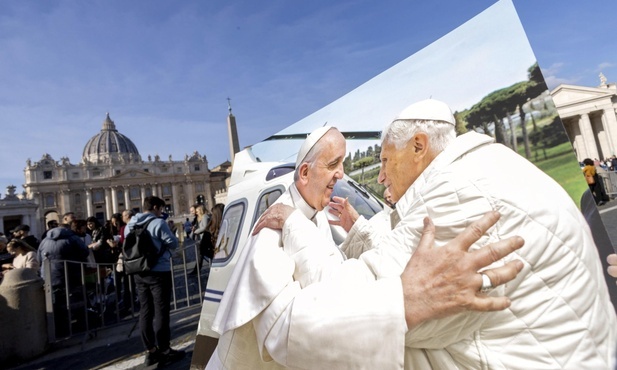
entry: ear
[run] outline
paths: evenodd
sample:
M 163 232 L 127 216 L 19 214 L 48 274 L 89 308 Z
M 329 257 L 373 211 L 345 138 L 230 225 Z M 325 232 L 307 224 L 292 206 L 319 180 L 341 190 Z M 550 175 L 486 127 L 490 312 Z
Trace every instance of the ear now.
M 412 139 L 413 151 L 414 160 L 418 161 L 424 159 L 427 155 L 429 151 L 429 139 L 427 134 L 423 132 L 417 132 Z
M 301 183 L 306 184 L 308 181 L 309 164 L 305 162 L 301 164 L 299 174 L 299 179 Z

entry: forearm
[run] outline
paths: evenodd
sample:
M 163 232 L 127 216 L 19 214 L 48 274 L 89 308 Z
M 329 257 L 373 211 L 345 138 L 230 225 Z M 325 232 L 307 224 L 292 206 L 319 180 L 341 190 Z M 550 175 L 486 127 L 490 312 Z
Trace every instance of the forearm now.
M 382 237 L 391 229 L 380 229 L 379 227 L 375 227 L 369 220 L 367 220 L 361 215 L 350 230 L 344 242 L 339 247 L 345 254 L 349 258 L 358 258 L 363 253 L 371 249 L 380 244 Z M 378 217 L 376 214 L 374 217 Z
M 403 361 L 405 324 L 400 279 L 384 279 L 377 281 L 368 281 L 352 284 L 347 280 L 343 283 L 316 283 L 304 289 L 294 292 L 294 297 L 285 296 L 281 297 L 282 302 L 274 302 L 256 318 L 254 322 L 259 344 L 265 348 L 275 361 L 292 368 L 309 368 L 314 369 L 339 368 L 402 368 Z
M 343 261 L 343 256 L 335 245 L 321 234 L 316 225 L 305 217 L 299 212 L 293 212 L 285 223 L 282 232 L 282 236 L 283 248 L 286 253 L 293 261 L 295 266 L 294 273 L 294 280 L 299 281 L 303 288 L 315 282 L 327 279 L 332 273 L 338 269 Z
M 207 226 L 206 222 L 204 222 L 200 221 L 197 225 L 193 232 L 195 234 L 203 234 L 205 231 Z

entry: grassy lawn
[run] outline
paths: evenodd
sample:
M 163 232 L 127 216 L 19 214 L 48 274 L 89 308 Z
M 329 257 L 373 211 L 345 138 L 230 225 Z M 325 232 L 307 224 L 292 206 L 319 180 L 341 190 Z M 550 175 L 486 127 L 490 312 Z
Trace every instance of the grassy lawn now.
M 585 181 L 579 164 L 576 158 L 569 140 L 560 144 L 544 150 L 540 148 L 531 147 L 531 156 L 530 161 L 560 184 L 574 201 L 576 205 L 580 205 L 580 200 L 583 193 L 588 187 Z M 519 141 L 517 148 L 518 152 L 521 156 L 525 157 L 523 141 Z M 543 126 L 553 119 L 549 117 L 538 121 L 538 127 Z M 532 127 L 528 122 L 528 132 L 532 133 Z
M 537 161 L 532 161 L 535 165 L 559 183 L 567 192 L 577 205 L 580 205 L 580 200 L 583 193 L 588 187 L 585 181 L 580 167 L 574 154 L 570 143 L 568 142 L 546 150 L 548 159 L 544 159 Z

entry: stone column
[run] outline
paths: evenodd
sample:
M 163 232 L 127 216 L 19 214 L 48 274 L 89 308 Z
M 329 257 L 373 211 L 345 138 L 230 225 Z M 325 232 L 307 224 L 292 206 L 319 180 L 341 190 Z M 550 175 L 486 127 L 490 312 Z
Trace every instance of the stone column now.
M 111 193 L 111 189 L 109 188 L 104 188 L 105 196 L 105 203 L 106 215 L 105 219 L 108 220 L 110 219 L 113 213 L 112 204 Z
M 87 188 L 85 189 L 86 197 L 86 213 L 87 213 L 86 217 L 88 217 L 93 216 L 92 209 L 92 188 Z
M 3 216 L 0 216 L 0 232 L 1 232 L 6 235 L 7 232 L 4 229 Z
M 195 181 L 189 179 L 186 184 L 185 193 L 186 191 L 187 204 L 182 204 L 180 205 L 181 209 L 178 209 L 178 212 L 188 212 L 190 205 L 190 204 L 194 203 L 196 195 L 195 190 Z
M 205 196 L 208 201 L 210 210 L 216 203 L 215 196 L 214 198 L 215 192 L 212 191 L 211 181 L 209 175 L 205 182 Z
M 143 202 L 146 196 L 145 190 L 145 186 L 146 185 L 142 184 L 141 183 L 140 188 L 141 204 L 143 204 Z
M 117 213 L 119 212 L 119 208 L 117 196 L 117 186 L 113 186 L 111 187 L 112 207 L 112 211 L 113 213 Z
M 72 207 L 71 206 L 72 203 L 71 198 L 71 191 L 68 189 L 63 192 L 63 194 L 62 209 L 63 213 L 70 211 Z
M 37 239 L 41 236 L 40 235 L 38 231 L 39 227 L 38 228 L 38 223 L 34 224 L 33 221 L 32 216 L 28 208 L 28 212 L 25 216 L 26 221 L 22 223 L 29 225 L 31 229 L 30 234 L 35 236 Z
M 176 183 L 171 183 L 171 196 L 172 198 L 170 203 L 171 203 L 174 215 L 177 213 L 180 207 L 178 203 L 178 201 L 180 197 L 178 192 L 178 188 Z
M 154 196 L 161 197 L 159 196 L 158 187 L 158 183 L 154 183 L 151 185 L 152 195 Z
M 585 154 L 581 157 L 586 158 L 594 159 L 599 157 L 598 152 L 595 141 L 594 135 L 588 113 L 582 113 L 579 121 L 579 125 L 582 137 L 585 150 Z
M 130 194 L 130 188 L 129 186 L 125 186 L 124 189 L 125 207 L 127 209 L 131 209 L 130 197 L 129 192 Z
M 608 156 L 617 155 L 617 118 L 615 110 L 611 106 L 611 108 L 603 110 L 602 118 L 605 129 L 607 132 L 607 136 L 609 147 L 609 153 L 604 154 Z

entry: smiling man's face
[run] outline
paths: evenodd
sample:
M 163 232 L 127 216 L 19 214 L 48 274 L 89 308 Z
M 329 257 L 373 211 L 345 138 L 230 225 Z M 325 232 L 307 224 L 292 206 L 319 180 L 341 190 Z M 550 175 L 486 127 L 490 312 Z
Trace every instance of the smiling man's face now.
M 346 143 L 342 134 L 337 129 L 330 129 L 320 140 L 320 151 L 315 161 L 308 167 L 306 176 L 301 179 L 305 184 L 305 190 L 303 196 L 309 205 L 319 211 L 326 207 L 330 201 L 336 181 L 342 178 L 344 173 L 343 167 L 346 151 Z

